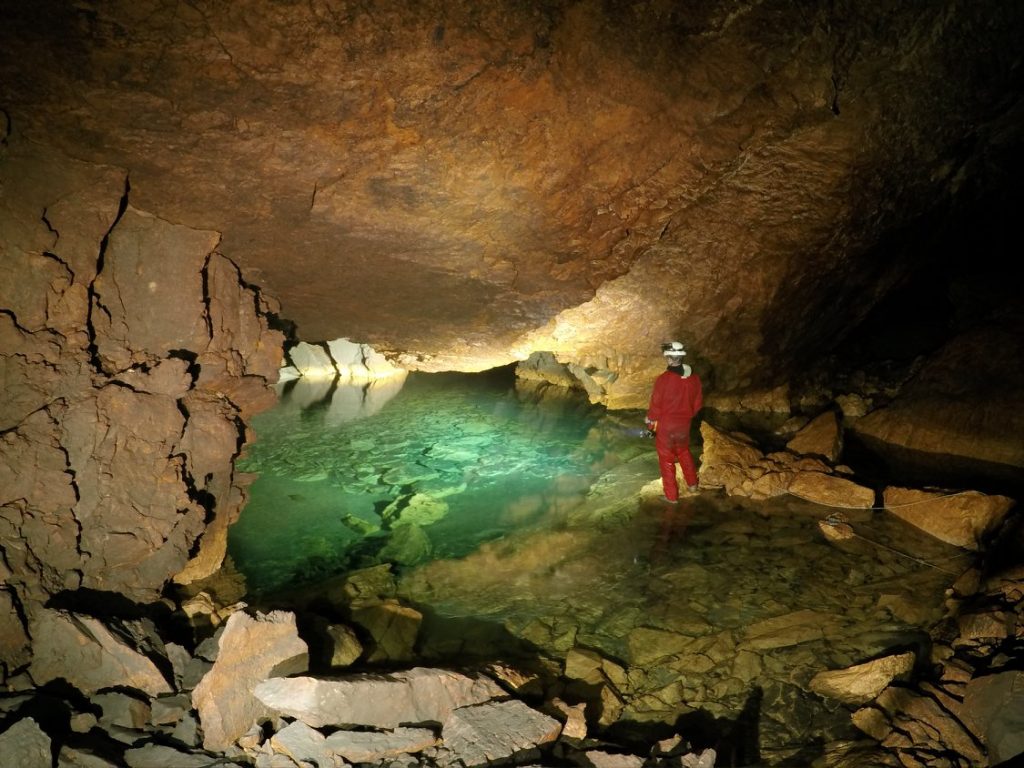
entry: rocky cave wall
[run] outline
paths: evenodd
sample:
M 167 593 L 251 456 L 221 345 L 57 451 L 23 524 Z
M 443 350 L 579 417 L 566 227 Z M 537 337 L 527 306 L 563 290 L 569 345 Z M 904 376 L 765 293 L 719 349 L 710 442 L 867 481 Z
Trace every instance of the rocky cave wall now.
M 616 408 L 641 405 L 659 360 L 657 343 L 674 336 L 689 344 L 719 391 L 770 386 L 838 340 L 914 265 L 873 248 L 883 236 L 958 200 L 972 179 L 993 172 L 1020 139 L 1022 5 L 1011 2 L 723 2 L 462 2 L 457 0 L 196 4 L 143 1 L 6 3 L 0 71 L 0 100 L 24 134 L 83 159 L 131 169 L 134 205 L 170 220 L 224 233 L 219 247 L 250 281 L 277 297 L 305 341 L 347 337 L 371 344 L 411 368 L 477 370 L 544 352 L 604 376 L 598 398 Z
M 282 335 L 268 328 L 269 305 L 262 295 L 242 281 L 237 267 L 218 251 L 219 234 L 172 223 L 134 207 L 127 171 L 73 160 L 7 135 L 0 147 L 0 244 L 4 272 L 0 290 L 0 618 L 5 627 L 2 664 L 17 666 L 23 648 L 15 631 L 47 597 L 74 589 L 118 593 L 141 603 L 156 601 L 171 578 L 186 582 L 217 570 L 224 555 L 227 528 L 244 502 L 246 479 L 234 471 L 234 461 L 246 437 L 246 418 L 274 401 L 272 388 L 282 356 Z

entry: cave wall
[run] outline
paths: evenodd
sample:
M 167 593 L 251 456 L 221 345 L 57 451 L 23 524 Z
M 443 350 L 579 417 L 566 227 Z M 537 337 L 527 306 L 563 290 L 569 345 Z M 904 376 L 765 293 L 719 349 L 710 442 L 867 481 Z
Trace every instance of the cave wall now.
M 611 374 L 599 398 L 613 406 L 640 406 L 660 362 L 657 343 L 675 336 L 690 345 L 709 381 L 720 391 L 771 386 L 847 332 L 911 266 L 873 248 L 882 236 L 965 192 L 967 180 L 1000 165 L 1003 152 L 1020 143 L 1023 5 L 1005 0 L 811 3 L 775 0 L 754 3 L 568 0 L 480 3 L 457 0 L 195 4 L 146 0 L 79 3 L 0 1 L 7 22 L 0 33 L 0 105 L 24 134 L 79 158 L 130 169 L 134 206 L 223 236 L 218 249 L 275 298 L 306 341 L 346 337 L 369 343 L 411 368 L 477 370 L 550 350 L 564 362 Z
M 236 517 L 245 496 L 246 478 L 234 473 L 234 460 L 248 436 L 245 419 L 274 402 L 273 384 L 281 361 L 283 336 L 268 327 L 268 300 L 242 280 L 238 268 L 218 251 L 219 234 L 167 221 L 135 207 L 126 170 L 72 159 L 8 134 L 0 148 L 0 332 L 0 603 L 8 629 L 37 602 L 64 591 L 80 589 L 119 593 L 141 603 L 156 600 L 169 580 L 188 581 L 214 572 L 224 556 L 227 525 Z

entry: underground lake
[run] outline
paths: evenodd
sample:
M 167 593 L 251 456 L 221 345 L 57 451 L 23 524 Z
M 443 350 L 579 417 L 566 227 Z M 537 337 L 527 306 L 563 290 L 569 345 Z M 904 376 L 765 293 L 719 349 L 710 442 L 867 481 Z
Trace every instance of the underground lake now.
M 942 614 L 944 593 L 967 564 L 961 550 L 930 538 L 883 510 L 849 511 L 856 535 L 847 541 L 829 541 L 822 529 L 842 511 L 789 496 L 756 502 L 707 487 L 672 506 L 662 501 L 653 442 L 642 436 L 642 411 L 611 412 L 589 403 L 583 393 L 516 379 L 508 368 L 481 374 L 410 374 L 365 384 L 301 381 L 281 385 L 278 406 L 255 419 L 256 436 L 239 466 L 258 475 L 247 506 L 229 534 L 229 556 L 254 605 L 299 608 L 325 583 L 381 568 L 389 574 L 392 598 L 416 610 L 423 619 L 403 663 L 479 664 L 510 660 L 558 683 L 566 700 L 586 702 L 588 719 L 619 739 L 684 730 L 692 742 L 733 749 L 732 765 L 782 761 L 821 753 L 824 744 L 858 737 L 847 707 L 810 690 L 815 674 L 905 650 L 928 659 L 928 626 Z

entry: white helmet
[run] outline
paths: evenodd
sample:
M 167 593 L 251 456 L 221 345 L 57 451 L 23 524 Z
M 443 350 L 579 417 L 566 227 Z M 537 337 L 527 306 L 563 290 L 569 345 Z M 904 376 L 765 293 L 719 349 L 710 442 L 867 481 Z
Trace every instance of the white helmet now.
M 662 344 L 663 355 L 667 357 L 681 357 L 687 354 L 683 347 L 683 343 L 676 341 L 666 343 Z

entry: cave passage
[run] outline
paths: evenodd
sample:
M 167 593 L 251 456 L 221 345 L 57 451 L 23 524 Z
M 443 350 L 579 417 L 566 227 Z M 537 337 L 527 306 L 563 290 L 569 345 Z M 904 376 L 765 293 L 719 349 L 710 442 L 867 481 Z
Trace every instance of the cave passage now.
M 882 511 L 861 510 L 854 518 L 855 539 L 830 544 L 819 525 L 834 510 L 788 496 L 757 502 L 709 489 L 669 506 L 650 490 L 658 475 L 653 447 L 637 430 L 642 413 L 610 413 L 588 404 L 582 394 L 515 379 L 507 370 L 487 374 L 420 374 L 363 385 L 300 381 L 283 393 L 278 407 L 256 420 L 257 436 L 243 467 L 259 473 L 250 501 L 231 533 L 229 552 L 252 592 L 276 599 L 346 571 L 387 563 L 395 569 L 399 598 L 425 614 L 415 650 L 421 659 L 448 662 L 494 659 L 527 652 L 565 661 L 567 671 L 594 657 L 616 693 L 604 703 L 610 722 L 683 725 L 699 741 L 756 742 L 756 753 L 777 758 L 820 747 L 820 741 L 855 737 L 848 710 L 808 688 L 813 675 L 895 652 L 925 647 L 928 627 L 942 612 L 943 594 L 963 565 L 962 551 L 932 539 Z

